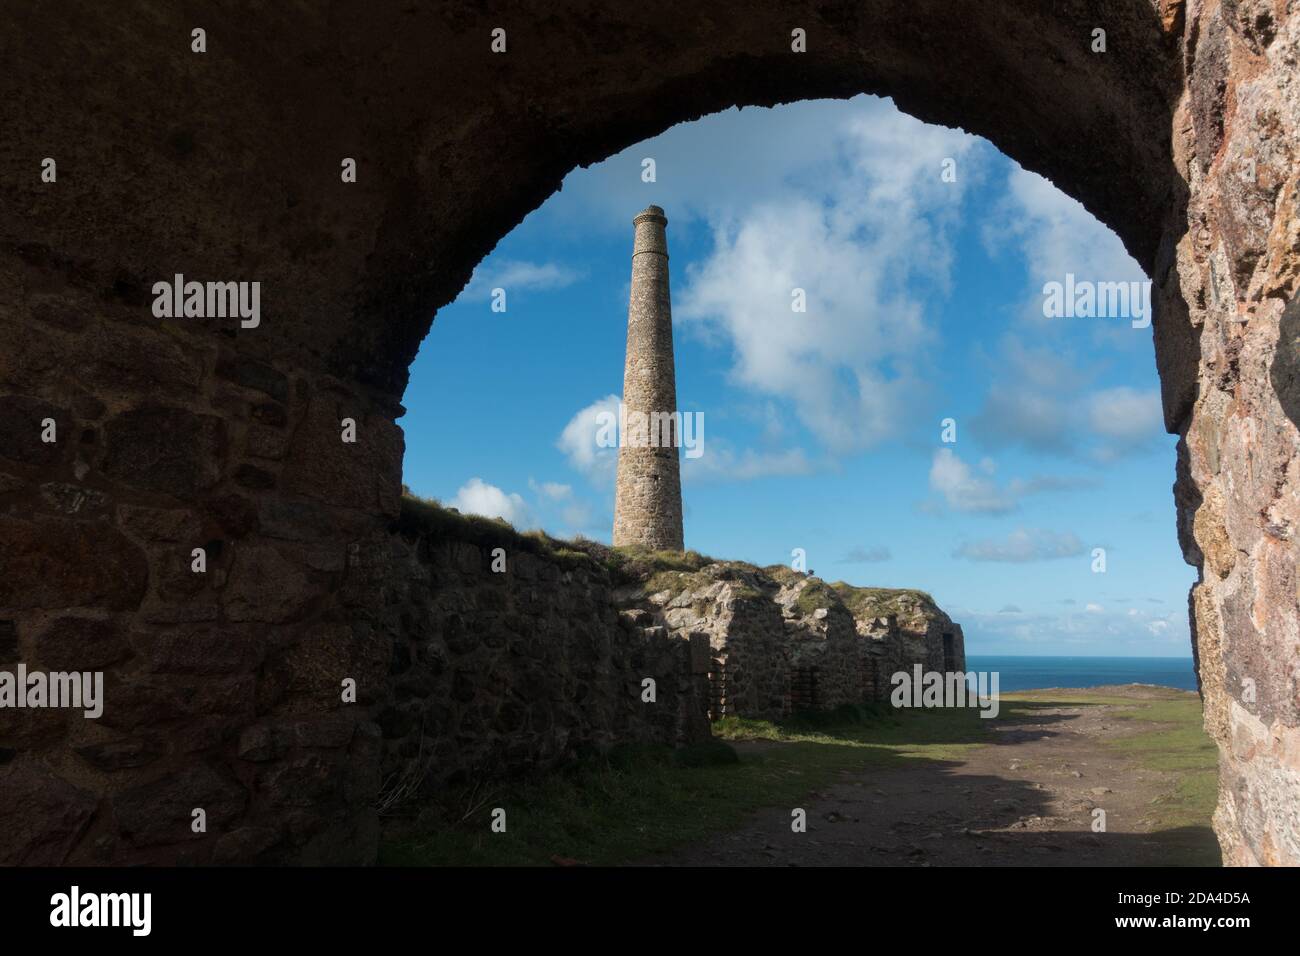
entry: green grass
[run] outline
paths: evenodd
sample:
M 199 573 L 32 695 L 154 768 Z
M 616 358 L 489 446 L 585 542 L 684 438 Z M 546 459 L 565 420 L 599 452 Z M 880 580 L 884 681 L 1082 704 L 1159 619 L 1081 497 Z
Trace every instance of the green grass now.
M 665 746 L 623 746 L 546 776 L 446 798 L 442 807 L 426 809 L 419 824 L 408 822 L 388 828 L 380 858 L 386 865 L 546 865 L 567 860 L 602 866 L 642 860 L 741 826 L 753 811 L 769 806 L 796 805 L 806 795 L 836 782 L 842 775 L 900 766 L 909 761 L 952 762 L 987 742 L 991 725 L 973 709 L 896 710 L 885 704 L 864 704 L 774 721 L 728 717 L 712 725 L 717 741 L 675 751 Z M 1115 723 L 1148 722 L 1156 726 L 1118 735 L 1107 744 L 1147 768 L 1171 773 L 1171 788 L 1151 805 L 1150 838 L 1161 844 L 1162 859 L 1170 864 L 1217 865 L 1220 855 L 1209 824 L 1216 796 L 1216 749 L 1202 731 L 1200 701 L 1193 697 L 1141 700 L 1104 692 L 1068 691 L 1003 695 L 999 719 L 1022 720 L 1048 707 L 1113 705 Z M 491 833 L 492 808 L 506 809 L 507 832 Z M 739 745 L 739 760 L 726 743 Z
M 1171 788 L 1152 803 L 1146 819 L 1152 838 L 1163 846 L 1163 859 L 1170 865 L 1219 866 L 1221 853 L 1210 826 L 1217 799 L 1217 747 L 1203 729 L 1203 707 L 1198 697 L 1172 693 L 1145 700 L 1111 694 L 1073 691 L 1002 696 L 1003 713 L 1023 712 L 1062 703 L 1085 706 L 1107 704 L 1121 708 L 1108 715 L 1124 732 L 1104 741 L 1108 747 L 1129 758 L 1145 769 L 1173 774 Z M 1131 732 L 1123 727 L 1127 723 L 1152 723 L 1156 726 Z
M 597 865 L 625 863 L 708 838 L 719 831 L 739 827 L 751 812 L 767 806 L 795 803 L 806 794 L 834 782 L 839 775 L 909 760 L 952 760 L 984 739 L 987 732 L 974 711 L 895 711 L 878 705 L 841 709 L 836 717 L 800 714 L 781 722 L 727 719 L 714 725 L 715 735 L 725 741 L 780 741 L 783 746 L 742 754 L 737 762 L 728 764 L 717 743 L 689 749 L 702 751 L 698 758 L 658 747 L 622 748 L 538 780 L 516 783 L 453 801 L 420 824 L 392 828 L 380 853 L 385 865 L 550 865 L 555 857 Z M 506 809 L 506 833 L 491 833 L 491 810 L 497 806 Z
M 592 552 L 591 543 L 583 540 L 565 541 L 553 538 L 541 531 L 520 532 L 503 519 L 463 514 L 444 506 L 436 500 L 417 496 L 404 489 L 399 516 L 395 528 L 397 532 L 410 536 L 427 535 L 436 539 L 450 539 L 473 544 L 485 549 L 500 547 L 511 553 L 529 553 L 552 561 L 564 569 L 594 568 L 604 563 Z
M 1149 769 L 1177 773 L 1173 788 L 1152 803 L 1150 818 L 1153 833 L 1166 845 L 1173 861 L 1196 865 L 1219 865 L 1220 851 L 1209 829 L 1217 798 L 1217 747 L 1203 730 L 1201 702 L 1195 698 L 1153 701 L 1131 711 L 1118 712 L 1113 715 L 1117 720 L 1158 721 L 1158 727 L 1109 741 L 1111 747 L 1135 759 L 1140 765 Z
M 835 590 L 819 578 L 809 578 L 807 584 L 799 593 L 795 601 L 795 607 L 805 617 L 813 615 L 819 609 L 829 609 L 843 606 Z
M 914 589 L 899 589 L 852 586 L 840 580 L 829 585 L 855 617 L 881 617 L 893 614 L 902 616 L 919 608 L 932 612 L 939 610 L 933 599 L 927 592 Z

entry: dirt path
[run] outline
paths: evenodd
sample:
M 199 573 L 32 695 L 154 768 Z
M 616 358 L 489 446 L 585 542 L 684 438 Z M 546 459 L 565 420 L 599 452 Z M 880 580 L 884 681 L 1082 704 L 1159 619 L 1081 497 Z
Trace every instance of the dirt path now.
M 807 815 L 807 833 L 791 832 L 791 806 L 761 809 L 742 829 L 720 835 L 709 842 L 644 862 L 658 865 L 921 866 L 966 865 L 1156 865 L 1170 858 L 1169 835 L 1147 833 L 1151 805 L 1174 787 L 1175 774 L 1142 768 L 1135 760 L 1104 745 L 1103 740 L 1150 730 L 1155 724 L 1138 720 L 1116 720 L 1114 711 L 1133 708 L 1133 704 L 1060 704 L 997 720 L 993 727 L 994 742 L 974 748 L 956 761 L 915 760 L 900 768 L 843 772 L 839 783 L 810 795 L 801 804 Z M 736 745 L 743 754 L 783 747 L 783 743 L 759 742 Z M 1105 810 L 1106 833 L 1092 832 L 1094 808 Z M 1152 688 L 1147 692 L 1153 700 L 1173 692 Z M 1122 689 L 1128 698 L 1144 692 L 1131 686 Z

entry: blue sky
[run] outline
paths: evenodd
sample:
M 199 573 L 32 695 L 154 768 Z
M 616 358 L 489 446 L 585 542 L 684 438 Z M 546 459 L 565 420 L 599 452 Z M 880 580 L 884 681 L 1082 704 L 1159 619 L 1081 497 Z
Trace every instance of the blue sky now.
M 520 527 L 610 541 L 615 450 L 596 448 L 596 414 L 616 404 L 622 383 L 633 215 L 654 202 L 668 214 L 679 408 L 705 416 L 704 455 L 683 462 L 686 547 L 761 564 L 788 563 L 799 547 L 818 576 L 863 585 L 923 588 L 964 626 L 969 654 L 1190 656 L 1185 595 L 1195 576 L 1177 550 L 1172 493 L 1175 439 L 1162 431 L 1151 329 L 1130 315 L 1046 318 L 1043 310 L 1045 282 L 1145 280 L 1117 238 L 1079 205 L 975 136 L 918 122 L 883 99 L 864 97 L 722 113 L 680 126 L 566 178 L 563 188 L 499 243 L 455 302 L 440 311 L 412 369 L 407 395 L 405 481 L 414 491 L 467 511 L 500 515 Z M 506 312 L 491 310 L 493 288 L 505 289 Z M 807 312 L 791 310 L 794 288 L 805 289 Z M 946 418 L 956 422 L 956 442 L 941 441 Z M 654 158 L 656 182 L 642 179 L 643 159 Z M 1105 548 L 1105 573 L 1093 572 L 1095 548 Z

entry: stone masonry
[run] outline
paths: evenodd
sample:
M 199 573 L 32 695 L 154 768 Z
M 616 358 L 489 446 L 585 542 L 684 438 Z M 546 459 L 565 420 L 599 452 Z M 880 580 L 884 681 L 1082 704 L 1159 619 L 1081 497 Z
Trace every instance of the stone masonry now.
M 834 585 L 780 566 L 761 568 L 739 562 L 709 562 L 692 571 L 665 571 L 615 592 L 621 614 L 640 627 L 658 627 L 685 640 L 706 639 L 710 650 L 710 718 L 736 716 L 775 719 L 803 710 L 829 711 L 843 705 L 888 701 L 893 674 L 921 665 L 925 671 L 948 672 L 965 671 L 963 631 L 924 592 L 896 589 L 858 588 L 839 582 Z
M 624 433 L 621 420 L 613 539 L 614 546 L 639 545 L 652 551 L 683 550 L 683 529 L 674 362 L 666 232 L 667 220 L 661 207 L 651 205 L 634 219 L 635 233 L 623 395 L 624 419 L 635 423 L 641 415 L 649 429 L 634 426 Z
M 708 639 L 638 625 L 617 611 L 610 571 L 598 560 L 574 550 L 553 551 L 499 523 L 478 519 L 428 521 L 429 508 L 406 500 L 398 534 L 389 539 L 376 572 L 390 587 L 391 676 L 375 711 L 383 742 L 381 806 L 390 810 L 407 801 L 437 795 L 442 789 L 550 769 L 578 756 L 624 743 L 686 744 L 707 739 Z M 655 681 L 655 701 L 644 700 L 644 680 Z M 502 564 L 493 572 L 493 552 L 499 548 Z

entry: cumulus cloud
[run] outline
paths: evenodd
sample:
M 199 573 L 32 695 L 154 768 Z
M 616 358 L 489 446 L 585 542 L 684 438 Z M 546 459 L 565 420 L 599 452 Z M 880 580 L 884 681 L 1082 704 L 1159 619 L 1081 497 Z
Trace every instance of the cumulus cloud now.
M 528 482 L 529 497 L 513 492 L 509 492 L 476 476 L 463 484 L 447 505 L 463 513 L 503 519 L 519 529 L 542 528 L 559 537 L 570 537 L 580 534 L 598 536 L 607 534 L 610 521 L 597 507 L 577 494 L 571 485 L 558 482 L 540 481 L 530 478 Z
M 965 609 L 957 609 L 967 640 L 967 647 L 994 642 L 1003 645 L 1024 645 L 1022 653 L 1103 652 L 1122 654 L 1190 656 L 1190 633 L 1186 614 L 1157 615 L 1141 613 L 1137 615 L 1109 612 L 1099 605 L 1093 604 L 1086 609 L 1044 613 L 1030 612 L 1013 614 Z
M 635 212 L 650 201 L 667 209 L 671 227 L 690 222 L 717 222 L 751 206 L 755 197 L 821 189 L 828 178 L 842 176 L 845 129 L 852 122 L 875 122 L 899 113 L 889 100 L 862 94 L 849 100 L 819 100 L 769 107 L 730 108 L 697 121 L 679 124 L 652 138 L 632 146 L 589 169 L 573 171 L 562 185 L 566 202 L 545 210 L 558 229 L 577 224 L 585 230 L 602 229 L 623 237 Z M 643 184 L 641 162 L 647 157 L 656 159 L 657 182 Z M 973 180 L 976 172 L 963 165 L 959 178 L 963 183 Z
M 966 513 L 1003 514 L 1016 510 L 1024 497 L 1045 492 L 1071 490 L 1089 486 L 1093 483 L 1091 479 L 1051 476 L 1039 476 L 1027 479 L 1016 479 L 1000 485 L 993 476 L 996 469 L 991 459 L 986 458 L 981 461 L 978 471 L 963 460 L 949 447 L 934 451 L 929 478 L 930 488 L 940 496 L 944 504 L 953 511 Z
M 706 444 L 702 455 L 697 459 L 682 458 L 682 479 L 684 483 L 721 480 L 744 481 L 773 476 L 789 476 L 806 475 L 813 471 L 813 465 L 802 449 L 765 450 L 745 449 L 738 451 L 721 439 L 712 438 Z
M 1096 220 L 1080 203 L 1060 192 L 1050 181 L 1015 165 L 1007 176 L 1005 193 L 981 232 L 986 249 L 994 256 L 1013 254 L 1024 261 L 1028 281 L 1019 313 L 1030 321 L 1021 326 L 1022 334 L 1052 336 L 1052 347 L 1034 346 L 1013 335 L 1004 340 L 984 403 L 972 422 L 974 435 L 989 448 L 1019 446 L 1035 452 L 1105 462 L 1153 447 L 1163 431 L 1158 394 L 1153 390 L 1097 387 L 1096 381 L 1105 369 L 1093 358 L 1061 349 L 1061 323 L 1092 323 L 1093 340 L 1126 346 L 1147 340 L 1151 332 L 1133 330 L 1127 320 L 1114 318 L 1047 319 L 1042 312 L 1044 283 L 1065 281 L 1066 274 L 1074 274 L 1076 282 L 1146 282 L 1146 276 L 1112 231 Z
M 463 513 L 503 519 L 517 527 L 526 527 L 531 517 L 524 499 L 519 494 L 507 493 L 475 476 L 461 487 L 448 505 Z
M 994 377 L 982 405 L 971 421 L 971 432 L 981 445 L 991 449 L 1019 447 L 1038 453 L 1097 462 L 1107 462 L 1155 447 L 1164 430 L 1159 390 L 1127 387 L 1095 388 L 1091 383 L 1100 372 L 1071 355 L 1025 345 L 1020 339 L 1012 335 L 1003 341 L 994 369 Z
M 924 125 L 879 102 L 867 101 L 859 111 L 841 117 L 829 155 L 838 160 L 798 192 L 783 189 L 740 210 L 712 215 L 714 251 L 689 272 L 675 312 L 684 326 L 729 346 L 733 355 L 732 380 L 757 394 L 789 402 L 801 422 L 829 451 L 841 455 L 856 452 L 900 433 L 925 394 L 922 350 L 933 336 L 917 286 L 944 291 L 952 258 L 947 230 L 960 206 L 962 183 L 944 183 L 940 175 L 943 158 L 964 158 L 979 141 L 965 133 Z M 806 296 L 806 313 L 791 309 L 796 288 Z
M 459 298 L 463 300 L 489 297 L 493 288 L 504 288 L 508 294 L 524 291 L 560 289 L 571 285 L 582 276 L 575 270 L 555 262 L 539 263 L 509 259 L 486 261 L 477 268 Z
M 584 534 L 596 529 L 598 522 L 596 510 L 589 502 L 580 499 L 571 485 L 557 482 L 539 482 L 530 478 L 529 486 L 538 503 L 538 510 L 542 512 L 544 526 L 550 528 L 561 537 Z M 601 525 L 601 532 L 606 529 Z
M 949 448 L 936 449 L 932 462 L 929 479 L 931 489 L 941 495 L 948 507 L 956 511 L 996 514 L 1009 512 L 1016 507 L 1015 498 L 1006 490 L 998 487 L 992 479 L 978 474 Z
M 702 452 L 697 458 L 681 457 L 682 482 L 746 481 L 764 477 L 806 475 L 814 470 L 813 464 L 801 448 L 769 449 L 736 449 L 722 436 L 708 435 L 702 446 Z M 617 419 L 620 397 L 609 395 L 579 410 L 566 425 L 556 443 L 573 468 L 586 476 L 595 486 L 612 488 L 617 470 L 618 448 L 600 447 L 596 441 L 602 430 L 602 416 L 608 414 Z
M 974 561 L 1022 563 L 1060 559 L 1077 556 L 1084 552 L 1083 544 L 1074 533 L 1035 529 L 1018 528 L 1002 538 L 986 539 L 962 543 L 953 553 L 954 557 L 963 558 Z
M 1101 391 L 1091 396 L 1086 409 L 1087 419 L 1093 432 L 1104 439 L 1098 454 L 1107 459 L 1117 457 L 1129 450 L 1150 446 L 1155 438 L 1163 432 L 1163 410 L 1157 389 L 1142 390 L 1126 387 L 1117 387 Z
M 617 468 L 617 447 L 600 447 L 597 443 L 602 417 L 607 414 L 617 416 L 620 397 L 612 394 L 595 401 L 578 411 L 565 426 L 556 444 L 565 455 L 570 465 L 598 485 L 612 487 Z
M 1008 175 L 1005 195 L 998 207 L 998 215 L 990 216 L 983 230 L 983 240 L 988 251 L 995 255 L 1011 250 L 1023 256 L 1027 265 L 1030 286 L 1039 297 L 1043 283 L 1064 280 L 1066 272 L 1093 281 L 1142 281 L 1146 278 L 1139 265 L 1128 254 L 1116 234 L 1092 216 L 1081 203 L 1058 190 L 1048 179 L 1015 165 Z M 1042 319 L 1041 298 L 1036 298 L 1035 308 L 1038 319 Z
M 530 488 L 536 493 L 547 499 L 554 501 L 565 500 L 572 497 L 573 491 L 571 485 L 553 482 L 537 482 L 530 479 Z

